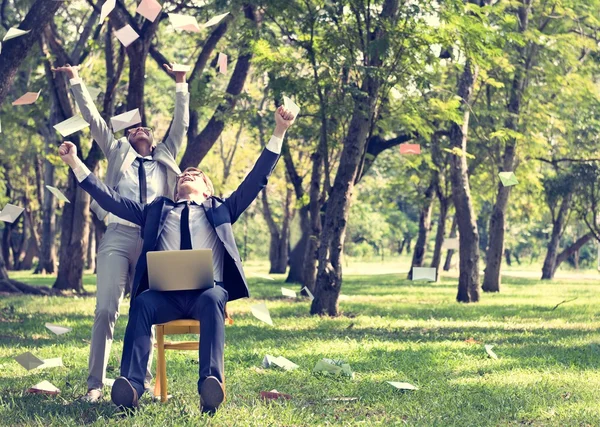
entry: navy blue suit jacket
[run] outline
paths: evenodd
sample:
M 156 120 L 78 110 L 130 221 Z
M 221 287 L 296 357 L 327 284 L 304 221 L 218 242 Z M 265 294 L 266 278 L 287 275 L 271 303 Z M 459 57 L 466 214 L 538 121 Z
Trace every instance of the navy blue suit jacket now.
M 232 225 L 265 187 L 280 155 L 264 149 L 254 167 L 237 189 L 226 200 L 213 196 L 204 201 L 201 205 L 204 209 L 208 220 L 215 230 L 225 249 L 223 272 L 224 287 L 228 292 L 230 301 L 249 296 L 248 286 L 243 270 L 241 260 L 233 234 Z M 147 261 L 147 252 L 156 250 L 168 214 L 176 205 L 170 198 L 160 197 L 147 205 L 122 197 L 92 174 L 79 184 L 87 192 L 94 198 L 103 209 L 142 227 L 143 247 L 141 255 L 137 263 L 132 292 L 132 299 L 148 288 Z

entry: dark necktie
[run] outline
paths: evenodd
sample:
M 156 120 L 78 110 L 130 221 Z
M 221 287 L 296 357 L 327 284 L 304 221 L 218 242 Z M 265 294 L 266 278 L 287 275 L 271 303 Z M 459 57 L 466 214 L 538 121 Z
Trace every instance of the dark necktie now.
M 189 202 L 186 202 L 181 215 L 180 228 L 181 241 L 180 242 L 180 250 L 191 250 L 192 248 L 191 235 L 190 230 L 189 217 L 190 209 Z
M 147 160 L 142 158 L 138 157 L 137 156 L 137 160 L 139 164 L 138 169 L 139 184 L 140 192 L 140 201 L 143 205 L 147 203 L 147 185 L 146 174 L 143 162 Z

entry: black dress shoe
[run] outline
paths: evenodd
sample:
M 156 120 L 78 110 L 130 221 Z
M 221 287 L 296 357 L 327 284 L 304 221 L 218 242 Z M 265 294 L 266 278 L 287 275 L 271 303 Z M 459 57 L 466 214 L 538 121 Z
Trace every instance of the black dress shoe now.
M 112 387 L 111 394 L 111 398 L 114 404 L 122 408 L 136 408 L 139 406 L 138 399 L 138 395 L 135 389 L 128 380 L 124 377 L 118 377 L 115 381 Z
M 217 378 L 213 376 L 208 376 L 202 384 L 200 392 L 200 409 L 202 413 L 214 414 L 220 405 L 224 401 L 225 393 L 223 386 Z

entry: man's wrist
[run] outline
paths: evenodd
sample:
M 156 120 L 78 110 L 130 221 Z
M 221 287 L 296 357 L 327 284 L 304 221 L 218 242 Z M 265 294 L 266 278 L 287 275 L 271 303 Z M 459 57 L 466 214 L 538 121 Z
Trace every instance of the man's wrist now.
M 284 139 L 287 130 L 288 129 L 281 126 L 277 125 L 276 125 L 275 129 L 273 133 L 273 136 L 278 137 L 276 138 Z
M 186 78 L 185 74 L 180 75 L 178 72 L 175 76 L 176 82 L 177 83 L 186 83 Z

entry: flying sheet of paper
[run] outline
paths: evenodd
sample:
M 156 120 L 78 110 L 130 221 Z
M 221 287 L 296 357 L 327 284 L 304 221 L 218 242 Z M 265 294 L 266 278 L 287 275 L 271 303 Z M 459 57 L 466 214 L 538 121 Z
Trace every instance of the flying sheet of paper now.
M 25 209 L 8 203 L 0 212 L 0 220 L 5 222 L 12 223 L 17 220 L 24 210 Z
M 446 239 L 445 239 L 442 245 L 443 248 L 447 249 L 458 250 L 459 248 L 459 239 L 457 238 L 448 238 Z
M 44 361 L 40 359 L 35 356 L 30 352 L 26 352 L 14 358 L 17 362 L 27 370 L 31 370 L 36 368 L 44 364 Z
M 285 96 L 283 96 L 284 103 L 284 107 L 288 110 L 293 114 L 294 118 L 298 115 L 300 111 L 300 107 L 292 101 L 289 97 Z
M 57 358 L 43 359 L 43 364 L 38 367 L 37 369 L 43 369 L 57 367 L 62 367 L 63 365 L 61 356 Z
M 219 72 L 222 74 L 227 74 L 228 60 L 228 56 L 225 54 L 220 52 L 218 56 L 218 62 Z
M 514 173 L 515 172 L 499 172 L 499 177 L 504 187 L 509 186 L 517 185 L 518 181 Z
M 72 328 L 62 326 L 54 324 L 49 323 L 45 323 L 45 327 L 57 335 L 61 335 L 69 332 L 72 331 Z M 55 187 L 45 186 L 50 189 Z
M 37 92 L 28 92 L 16 100 L 12 102 L 13 107 L 14 106 L 23 105 L 29 105 L 35 103 L 39 97 L 41 92 L 41 90 L 36 93 Z
M 172 66 L 172 70 L 175 72 L 189 72 L 191 68 L 191 66 L 180 64 L 173 64 Z
M 486 352 L 489 356 L 490 357 L 494 359 L 498 359 L 498 356 L 492 351 L 493 345 L 485 345 L 485 350 Z
M 303 289 L 307 293 L 310 300 L 311 301 L 315 300 L 313 295 L 307 287 L 304 287 L 300 290 L 303 291 Z
M 32 30 L 22 30 L 15 27 L 13 27 L 8 30 L 4 37 L 2 41 L 4 42 L 24 35 L 30 32 Z
M 111 118 L 111 124 L 114 132 L 119 131 L 131 126 L 141 123 L 141 118 L 140 114 L 139 109 L 136 109 L 126 112 Z
M 115 35 L 124 46 L 126 48 L 139 38 L 139 35 L 135 31 L 130 25 L 126 25 L 126 26 L 120 29 L 115 31 Z
M 216 16 L 212 18 L 204 24 L 204 27 L 207 28 L 211 26 L 213 26 L 217 24 L 222 20 L 228 15 L 229 15 L 229 12 L 219 15 Z
M 143 16 L 147 19 L 154 22 L 157 17 L 160 13 L 162 9 L 162 7 L 158 1 L 154 0 L 142 0 L 142 1 L 136 10 L 137 13 Z
M 419 280 L 436 281 L 436 268 L 418 267 L 413 267 L 412 272 L 412 280 L 414 281 Z
M 400 147 L 400 154 L 409 155 L 415 154 L 416 155 L 421 154 L 421 149 L 419 144 L 401 144 Z
M 342 373 L 342 367 L 340 366 L 335 365 L 328 362 L 324 359 L 322 359 L 318 361 L 313 369 L 313 372 L 321 372 L 323 373 L 337 375 Z
M 63 137 L 66 137 L 85 128 L 91 126 L 83 118 L 81 115 L 76 115 L 64 121 L 53 126 Z
M 418 390 L 418 387 L 415 386 L 409 383 L 403 382 L 393 382 L 387 381 L 387 383 L 398 389 L 403 390 Z
M 101 9 L 100 23 L 102 24 L 102 23 L 105 19 L 115 7 L 116 5 L 116 0 L 106 0 Z
M 27 393 L 33 393 L 37 394 L 38 393 L 43 394 L 56 395 L 60 393 L 60 390 L 51 383 L 45 380 L 35 385 L 27 390 Z
M 290 289 L 282 287 L 281 289 L 282 295 L 293 298 L 295 298 L 297 297 L 296 292 Z
M 251 306 L 252 314 L 258 319 L 272 326 L 273 326 L 273 323 L 271 318 L 267 307 L 265 303 L 262 303 Z
M 299 365 L 296 364 L 292 362 L 286 358 L 282 356 L 280 356 L 273 359 L 272 359 L 271 363 L 285 370 L 293 370 L 299 368 Z
M 196 32 L 200 32 L 200 29 L 198 25 L 197 21 L 195 17 L 186 15 L 176 14 L 169 13 L 169 17 L 170 21 L 174 28 L 186 31 Z
M 95 87 L 87 87 L 89 93 L 92 99 L 95 100 L 97 99 L 99 95 L 102 91 L 103 90 Z
M 71 203 L 70 202 L 64 194 L 57 188 L 47 185 L 46 184 L 46 188 L 59 200 L 67 203 Z

